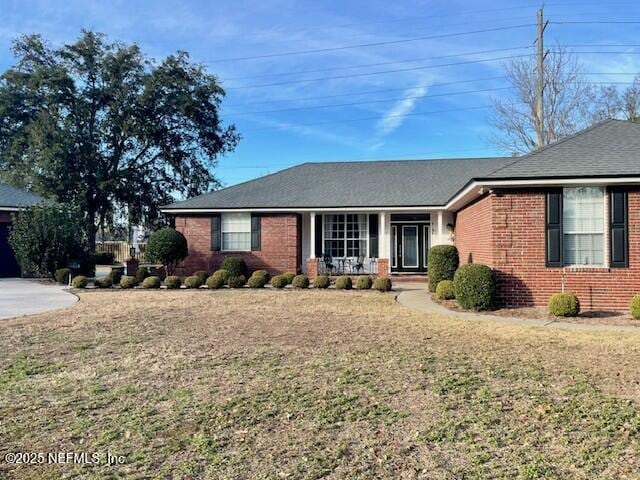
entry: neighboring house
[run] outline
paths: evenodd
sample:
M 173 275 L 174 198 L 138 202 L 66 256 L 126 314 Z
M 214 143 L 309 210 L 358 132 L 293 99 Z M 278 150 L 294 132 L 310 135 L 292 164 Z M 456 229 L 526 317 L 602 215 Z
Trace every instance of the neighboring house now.
M 11 224 L 13 220 L 13 216 L 25 207 L 31 206 L 43 202 L 43 198 L 36 195 L 5 184 L 0 183 L 0 278 L 20 276 L 21 272 L 13 251 L 10 246 L 8 240 Z
M 640 292 L 640 124 L 608 120 L 530 154 L 515 158 L 325 163 L 308 163 L 228 188 L 169 205 L 162 210 L 175 217 L 175 227 L 187 237 L 190 254 L 181 267 L 185 271 L 217 269 L 226 255 L 243 256 L 251 269 L 266 268 L 272 272 L 303 271 L 312 277 L 326 268 L 322 256 L 332 257 L 331 264 L 348 271 L 363 262 L 365 272 L 383 274 L 426 273 L 426 253 L 430 246 L 455 242 L 462 262 L 486 263 L 496 271 L 498 303 L 509 306 L 545 306 L 550 295 L 563 289 L 578 294 L 584 309 L 626 309 L 632 296 Z

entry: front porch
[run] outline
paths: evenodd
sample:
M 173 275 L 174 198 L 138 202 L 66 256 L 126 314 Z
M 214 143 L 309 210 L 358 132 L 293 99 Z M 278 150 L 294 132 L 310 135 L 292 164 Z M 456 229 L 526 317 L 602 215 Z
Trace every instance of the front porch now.
M 451 214 L 442 210 L 430 211 L 423 209 L 400 210 L 358 211 L 324 211 L 301 213 L 302 271 L 312 278 L 318 275 L 383 275 L 414 276 L 425 277 L 427 270 L 427 253 L 430 246 L 453 242 L 453 219 Z

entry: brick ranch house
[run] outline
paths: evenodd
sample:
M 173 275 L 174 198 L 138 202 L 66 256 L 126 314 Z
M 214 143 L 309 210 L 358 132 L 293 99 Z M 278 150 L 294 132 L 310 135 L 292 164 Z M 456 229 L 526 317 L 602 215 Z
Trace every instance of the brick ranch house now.
M 21 271 L 13 251 L 10 246 L 8 240 L 11 224 L 13 220 L 13 216 L 26 207 L 35 205 L 45 201 L 43 198 L 31 193 L 16 188 L 12 186 L 0 183 L 0 278 L 17 277 L 21 275 Z
M 482 263 L 494 268 L 497 284 L 497 301 L 504 306 L 544 306 L 551 294 L 564 290 L 577 293 L 584 309 L 626 309 L 632 296 L 640 292 L 640 124 L 611 120 L 596 125 L 525 156 L 504 158 L 318 163 L 307 163 L 247 182 L 167 206 L 162 210 L 175 218 L 175 227 L 187 237 L 190 255 L 182 265 L 182 272 L 217 269 L 226 255 L 242 256 L 251 269 L 266 269 L 271 272 L 302 271 L 313 277 L 320 271 L 389 274 L 426 273 L 427 250 L 434 245 L 452 243 L 458 247 L 461 263 Z

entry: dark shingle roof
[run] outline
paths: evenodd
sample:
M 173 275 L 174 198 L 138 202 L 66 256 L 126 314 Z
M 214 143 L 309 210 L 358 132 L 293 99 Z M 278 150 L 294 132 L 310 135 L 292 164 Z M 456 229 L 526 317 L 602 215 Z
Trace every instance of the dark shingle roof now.
M 624 121 L 608 120 L 529 154 L 516 158 L 454 159 L 321 163 L 307 163 L 237 185 L 169 205 L 165 209 L 305 208 L 443 206 L 471 180 L 543 178 L 547 179 L 560 178 L 640 176 L 640 124 Z
M 416 160 L 315 163 L 307 163 L 250 181 L 169 205 L 166 209 L 188 209 L 274 208 L 388 207 L 444 205 L 454 193 L 464 186 L 475 175 L 485 175 L 513 161 L 513 158 L 487 158 L 483 159 Z
M 486 177 L 490 179 L 557 178 L 629 176 L 640 176 L 640 124 L 616 120 L 609 120 L 597 124 L 580 132 L 517 159 L 509 165 L 497 170 Z
M 45 202 L 43 198 L 37 195 L 14 187 L 6 184 L 0 183 L 0 208 L 17 208 L 26 207 Z

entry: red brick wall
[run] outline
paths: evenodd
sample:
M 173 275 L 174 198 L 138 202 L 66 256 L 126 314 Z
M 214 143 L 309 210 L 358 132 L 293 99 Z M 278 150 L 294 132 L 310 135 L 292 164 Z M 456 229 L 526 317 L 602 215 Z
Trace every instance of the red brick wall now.
M 218 269 L 226 256 L 232 256 L 244 258 L 250 271 L 261 269 L 266 269 L 272 274 L 300 271 L 301 261 L 301 221 L 299 216 L 295 214 L 265 215 L 261 217 L 261 250 L 249 252 L 211 252 L 211 216 L 176 216 L 175 221 L 175 228 L 184 234 L 188 243 L 189 255 L 179 267 L 177 273 L 181 275 L 187 275 L 199 270 L 204 270 L 212 272 Z
M 543 190 L 521 189 L 497 191 L 491 194 L 487 203 L 491 205 L 492 227 L 491 241 L 493 253 L 491 261 L 478 261 L 474 254 L 474 263 L 485 263 L 495 269 L 499 304 L 509 306 L 546 306 L 550 295 L 561 291 L 564 282 L 565 290 L 578 294 L 583 310 L 599 309 L 626 310 L 632 297 L 640 292 L 640 188 L 629 192 L 629 267 L 624 269 L 606 268 L 580 269 L 564 268 L 546 268 L 545 263 L 545 194 Z M 467 251 L 474 242 L 472 232 L 484 230 L 484 216 L 467 215 L 467 210 L 476 208 L 484 199 L 458 213 L 456 229 L 456 241 Z
M 493 263 L 492 233 L 493 229 L 492 224 L 492 204 L 493 198 L 491 195 L 487 195 L 466 207 L 457 214 L 455 225 L 455 242 L 459 252 L 460 260 L 460 264 L 473 263 L 479 263 L 489 265 Z

